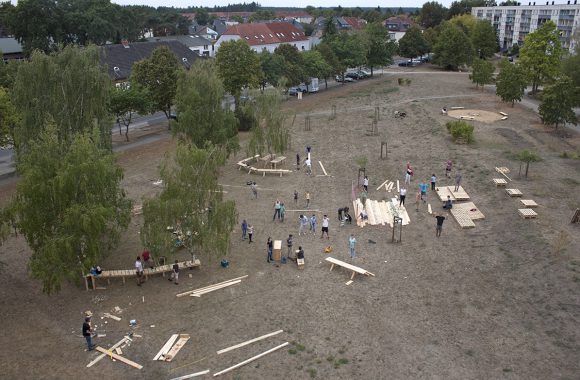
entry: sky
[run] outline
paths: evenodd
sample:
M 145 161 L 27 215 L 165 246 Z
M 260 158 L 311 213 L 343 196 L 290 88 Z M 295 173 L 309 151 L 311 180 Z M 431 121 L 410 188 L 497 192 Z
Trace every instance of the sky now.
M 263 6 L 280 7 L 290 7 L 304 8 L 308 5 L 326 7 L 335 7 L 339 5 L 343 7 L 376 7 L 387 8 L 410 7 L 420 7 L 429 0 L 401 0 L 397 1 L 389 0 L 386 1 L 368 0 L 293 0 L 254 0 Z M 131 5 L 136 4 L 154 6 L 154 7 L 163 6 L 185 7 L 192 6 L 201 6 L 212 7 L 215 5 L 222 6 L 235 3 L 252 2 L 252 0 L 156 0 L 113 0 L 112 2 L 122 5 Z M 437 2 L 449 7 L 452 0 L 441 0 Z

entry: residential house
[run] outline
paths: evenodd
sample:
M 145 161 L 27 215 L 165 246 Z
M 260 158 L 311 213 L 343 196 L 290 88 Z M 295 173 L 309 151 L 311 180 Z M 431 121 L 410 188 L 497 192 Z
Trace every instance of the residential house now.
M 141 42 L 129 43 L 125 40 L 122 44 L 107 45 L 101 46 L 101 62 L 107 66 L 107 71 L 111 79 L 119 85 L 128 81 L 134 63 L 150 57 L 155 49 L 161 46 L 166 46 L 174 53 L 180 64 L 188 70 L 196 59 L 201 58 L 195 53 L 184 45 L 176 40 L 159 41 L 149 42 Z
M 275 14 L 276 18 L 281 19 L 286 21 L 290 21 L 295 20 L 299 23 L 304 23 L 309 24 L 313 21 L 313 17 L 311 15 L 304 11 L 278 11 L 280 12 L 275 12 Z
M 283 22 L 264 23 L 240 24 L 229 27 L 225 33 L 219 38 L 215 45 L 216 54 L 222 42 L 242 39 L 246 41 L 254 51 L 259 52 L 265 51 L 274 52 L 275 49 L 282 44 L 289 44 L 294 46 L 300 51 L 310 50 L 310 44 L 308 39 L 303 32 L 289 23 Z
M 333 21 L 336 27 L 337 31 L 344 31 L 361 30 L 366 26 L 367 22 L 366 20 L 354 17 L 337 17 L 333 17 Z M 315 29 L 312 35 L 314 37 L 321 38 L 323 33 L 325 23 L 327 19 L 324 17 L 318 17 L 314 22 L 314 27 Z
M 248 21 L 250 17 L 255 13 L 253 12 L 209 12 L 209 15 L 214 16 L 218 19 L 222 20 L 223 21 L 229 21 L 230 17 L 237 16 L 241 17 L 244 22 L 244 23 Z
M 23 50 L 22 46 L 15 38 L 11 37 L 2 37 L 0 40 L 0 50 L 2 53 L 4 62 L 11 60 L 20 60 L 24 59 Z
M 390 39 L 398 42 L 405 34 L 408 29 L 415 25 L 414 21 L 407 17 L 403 16 L 399 16 L 395 17 L 391 17 L 384 21 L 384 24 L 387 29 L 389 33 Z
M 367 25 L 367 21 L 361 18 L 353 17 L 341 17 L 352 27 L 349 29 L 356 30 L 362 30 Z
M 205 26 L 200 29 L 194 34 L 203 37 L 210 40 L 217 40 L 219 36 L 217 32 L 209 27 Z
M 213 43 L 216 41 L 212 41 L 200 36 L 196 35 L 177 35 L 173 36 L 159 37 L 154 37 L 148 38 L 148 41 L 177 41 L 185 46 L 192 51 L 200 56 L 208 57 L 213 56 Z

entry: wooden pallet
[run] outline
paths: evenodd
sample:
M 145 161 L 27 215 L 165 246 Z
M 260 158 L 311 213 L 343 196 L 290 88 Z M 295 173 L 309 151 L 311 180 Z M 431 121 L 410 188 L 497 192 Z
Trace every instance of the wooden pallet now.
M 455 209 L 459 210 L 463 212 L 472 220 L 478 220 L 485 219 L 485 217 L 483 213 L 477 208 L 473 202 L 468 202 L 464 203 L 457 203 L 454 205 L 452 210 Z M 471 211 L 474 210 L 476 211 Z
M 511 197 L 521 197 L 523 196 L 522 192 L 518 189 L 510 188 L 511 189 L 506 189 L 506 193 Z
M 462 229 L 463 228 L 474 228 L 475 226 L 474 222 L 473 221 L 463 210 L 459 209 L 458 210 L 455 206 L 451 209 L 451 213 Z
M 534 200 L 524 199 L 523 199 L 519 201 L 527 208 L 533 208 L 538 207 L 538 205 Z
M 507 172 L 508 173 L 511 171 L 506 167 L 495 167 L 496 172 L 497 172 L 501 174 L 510 181 L 512 181 L 510 177 L 507 176 Z
M 528 208 L 523 208 L 525 209 L 518 209 L 518 211 L 521 217 L 525 219 L 527 219 L 536 218 L 538 214 L 533 210 Z
M 441 187 L 437 187 L 436 192 L 441 201 L 446 201 L 449 194 L 451 201 L 460 201 L 469 200 L 470 198 L 466 192 L 463 187 L 459 186 L 458 191 L 454 191 L 455 186 L 445 186 Z
M 505 187 L 507 183 L 507 181 L 505 179 L 499 178 L 494 178 L 493 180 L 494 184 L 498 187 Z

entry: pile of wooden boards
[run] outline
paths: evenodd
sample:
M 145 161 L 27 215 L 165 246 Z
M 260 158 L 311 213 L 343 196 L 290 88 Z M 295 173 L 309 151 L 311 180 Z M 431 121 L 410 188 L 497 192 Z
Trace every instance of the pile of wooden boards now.
M 217 290 L 234 285 L 239 284 L 243 278 L 249 277 L 247 275 L 240 277 L 229 280 L 197 289 L 191 290 L 186 292 L 180 293 L 175 296 L 180 297 L 187 296 L 196 297 L 201 297 L 201 295 Z
M 155 356 L 152 360 L 157 360 L 162 361 L 171 362 L 176 355 L 190 338 L 190 334 L 173 334 L 159 352 Z
M 366 224 L 373 225 L 383 225 L 387 224 L 393 228 L 394 215 L 402 218 L 403 225 L 407 225 L 410 223 L 410 219 L 404 206 L 399 206 L 399 202 L 397 198 L 393 198 L 389 201 L 379 201 L 367 199 L 366 204 L 364 208 L 367 214 L 368 219 L 366 221 L 362 219 L 360 215 L 363 209 L 362 202 L 357 198 L 353 203 L 353 208 L 356 214 L 357 225 L 363 228 Z
M 121 348 L 133 340 L 128 336 L 126 336 L 107 350 L 99 346 L 96 347 L 97 352 L 98 351 L 102 353 L 85 367 L 90 367 L 92 366 L 107 356 L 113 359 L 121 362 L 131 366 L 137 369 L 142 369 L 143 366 L 128 359 L 122 356 Z
M 379 191 L 381 187 L 384 187 L 387 192 L 391 192 L 393 190 L 395 183 L 392 181 L 390 181 L 387 179 L 380 185 L 375 189 L 378 191 Z

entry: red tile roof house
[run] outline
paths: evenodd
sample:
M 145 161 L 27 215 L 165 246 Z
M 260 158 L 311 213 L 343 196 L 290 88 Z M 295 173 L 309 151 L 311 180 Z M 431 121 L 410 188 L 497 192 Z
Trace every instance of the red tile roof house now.
M 362 30 L 366 26 L 367 22 L 366 20 L 360 18 L 354 17 L 341 17 L 349 24 L 350 24 L 353 30 Z
M 294 46 L 300 51 L 310 50 L 310 44 L 308 39 L 302 31 L 290 24 L 285 22 L 275 22 L 271 23 L 263 23 L 241 24 L 230 26 L 220 37 L 215 45 L 216 54 L 222 42 L 242 39 L 248 43 L 253 50 L 259 53 L 265 50 L 272 52 L 282 44 L 289 44 Z

